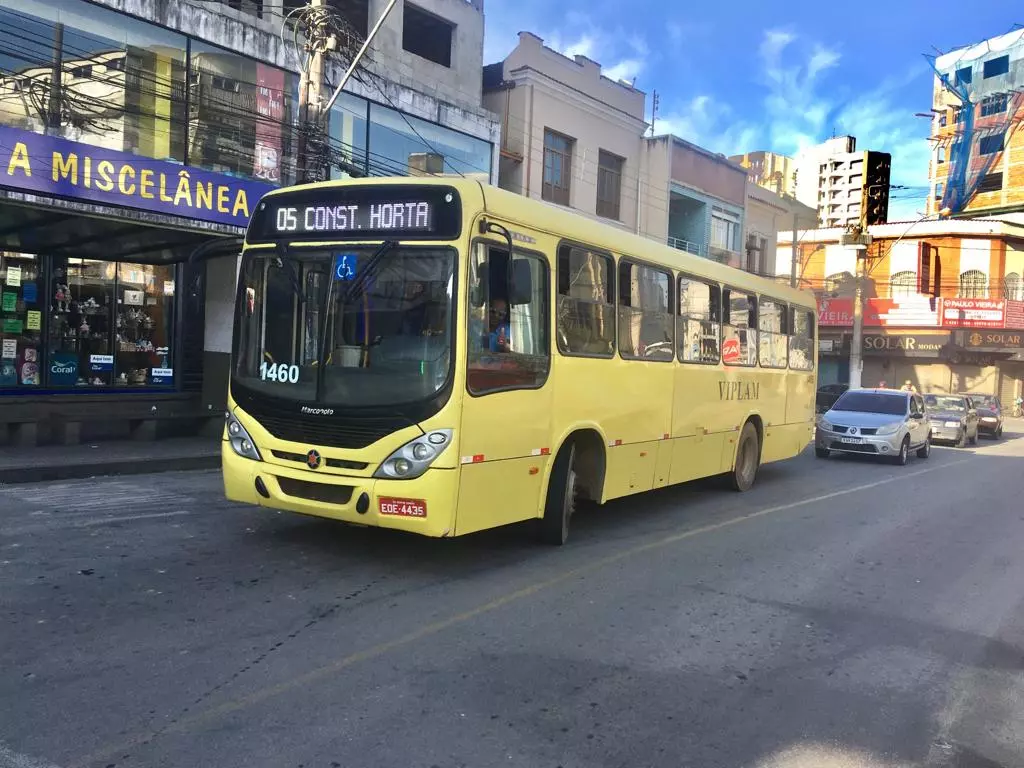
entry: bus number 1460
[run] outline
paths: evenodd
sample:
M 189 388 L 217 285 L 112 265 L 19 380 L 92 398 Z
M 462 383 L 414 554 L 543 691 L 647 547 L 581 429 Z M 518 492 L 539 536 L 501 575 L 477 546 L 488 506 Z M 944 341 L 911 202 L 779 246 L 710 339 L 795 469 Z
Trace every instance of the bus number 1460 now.
M 277 364 L 262 362 L 260 366 L 260 376 L 261 380 L 295 384 L 299 383 L 300 373 L 300 368 L 296 365 L 291 365 L 284 363 Z

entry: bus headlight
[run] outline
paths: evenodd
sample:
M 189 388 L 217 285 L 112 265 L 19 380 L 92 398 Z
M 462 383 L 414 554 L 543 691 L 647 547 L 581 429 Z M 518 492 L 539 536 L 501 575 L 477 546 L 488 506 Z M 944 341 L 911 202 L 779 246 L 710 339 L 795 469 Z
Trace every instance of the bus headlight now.
M 242 425 L 232 413 L 226 411 L 225 416 L 226 428 L 230 444 L 237 455 L 253 460 L 258 461 L 262 460 L 259 452 L 250 436 Z
M 431 430 L 431 431 L 409 442 L 390 455 L 375 472 L 374 477 L 390 479 L 412 479 L 421 476 L 437 458 L 446 450 L 453 440 L 454 430 L 448 429 Z

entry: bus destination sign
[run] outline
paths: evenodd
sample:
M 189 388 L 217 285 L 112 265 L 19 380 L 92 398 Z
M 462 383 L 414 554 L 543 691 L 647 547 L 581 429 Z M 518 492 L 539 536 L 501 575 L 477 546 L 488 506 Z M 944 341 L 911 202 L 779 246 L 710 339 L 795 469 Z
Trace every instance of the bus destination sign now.
M 457 190 L 448 186 L 415 184 L 403 185 L 367 185 L 330 186 L 275 193 L 263 198 L 254 212 L 247 236 L 249 242 L 402 239 L 455 239 L 460 235 L 462 224 L 461 203 Z
M 274 220 L 276 233 L 281 236 L 296 235 L 350 233 L 361 230 L 368 230 L 376 232 L 430 232 L 433 228 L 434 211 L 432 202 L 421 200 L 419 201 L 348 203 L 339 205 L 315 205 L 297 206 L 283 205 L 277 208 Z

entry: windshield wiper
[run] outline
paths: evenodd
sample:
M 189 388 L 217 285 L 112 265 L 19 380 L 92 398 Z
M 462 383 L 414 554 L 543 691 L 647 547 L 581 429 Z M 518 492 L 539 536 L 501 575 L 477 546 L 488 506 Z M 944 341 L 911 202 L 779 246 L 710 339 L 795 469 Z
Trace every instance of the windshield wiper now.
M 362 269 L 354 278 L 339 300 L 343 307 L 354 296 L 357 289 L 363 286 L 372 272 L 387 253 L 398 245 L 397 241 L 389 240 L 383 242 L 370 257 Z M 328 284 L 328 290 L 317 366 L 316 397 L 319 402 L 323 388 L 323 380 L 325 373 L 329 330 L 328 325 L 331 319 L 331 313 L 334 297 L 334 283 L 336 282 L 333 278 Z

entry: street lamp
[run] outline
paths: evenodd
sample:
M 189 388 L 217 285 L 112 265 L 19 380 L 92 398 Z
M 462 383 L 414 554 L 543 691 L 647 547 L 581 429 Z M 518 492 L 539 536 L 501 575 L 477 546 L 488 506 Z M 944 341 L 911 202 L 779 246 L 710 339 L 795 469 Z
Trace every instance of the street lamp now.
M 841 244 L 851 246 L 857 250 L 855 265 L 855 290 L 853 304 L 853 330 L 850 354 L 850 388 L 860 388 L 862 383 L 863 360 L 862 356 L 863 338 L 863 288 L 867 250 L 872 241 L 872 236 L 866 232 L 866 227 L 856 226 L 841 238 Z M 934 216 L 938 219 L 947 217 L 951 212 L 949 208 L 943 208 L 935 214 L 927 214 L 914 222 L 889 246 L 884 257 L 918 225 Z

